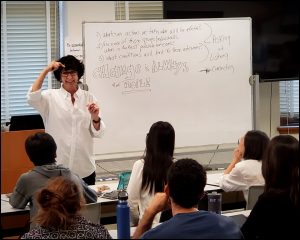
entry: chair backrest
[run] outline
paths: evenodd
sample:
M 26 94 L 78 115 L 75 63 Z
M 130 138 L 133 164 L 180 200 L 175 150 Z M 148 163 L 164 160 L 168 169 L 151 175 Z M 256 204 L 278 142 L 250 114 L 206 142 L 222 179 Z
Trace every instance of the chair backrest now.
M 248 210 L 252 210 L 257 201 L 259 196 L 263 193 L 264 190 L 264 186 L 262 185 L 254 185 L 249 187 L 248 198 L 246 209 Z
M 85 207 L 84 206 L 81 210 L 82 217 L 83 216 L 88 220 L 89 220 L 94 223 L 98 224 L 100 223 L 101 213 L 101 204 L 99 203 L 89 203 L 91 204 L 86 204 Z

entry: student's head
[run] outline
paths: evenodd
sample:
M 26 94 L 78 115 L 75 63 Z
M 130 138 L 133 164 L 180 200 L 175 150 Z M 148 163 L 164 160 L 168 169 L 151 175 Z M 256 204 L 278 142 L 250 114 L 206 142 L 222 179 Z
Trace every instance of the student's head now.
M 170 123 L 162 121 L 158 121 L 152 125 L 147 135 L 146 142 L 146 148 L 147 154 L 167 154 L 173 156 L 174 151 L 175 139 L 175 132 L 173 127 Z
M 166 180 L 167 171 L 169 167 L 173 161 L 173 157 L 175 141 L 175 133 L 174 129 L 170 123 L 162 121 L 158 121 L 153 124 L 150 129 L 147 135 L 146 140 L 146 148 L 145 153 L 143 157 L 144 161 L 143 173 L 142 182 L 142 189 L 146 189 L 149 185 L 150 191 L 159 192 L 163 191 Z
M 294 137 L 290 135 L 279 135 L 272 138 L 266 150 L 266 154 L 262 163 L 262 173 L 265 180 L 265 191 L 288 192 L 294 204 L 299 205 L 298 201 L 299 187 L 299 141 Z
M 47 164 L 51 164 L 56 162 L 55 157 L 56 159 L 56 154 L 57 146 L 53 138 L 50 134 L 42 132 L 38 132 L 28 137 L 25 142 L 25 149 L 28 156 L 35 166 L 39 166 Z
M 170 167 L 168 173 L 167 180 L 169 195 L 173 202 L 178 205 L 184 208 L 188 208 L 197 207 L 199 200 L 203 197 L 204 193 L 204 188 L 206 184 L 207 178 L 205 169 L 196 160 L 185 158 L 186 159 L 181 159 L 174 162 Z
M 63 63 L 61 64 L 64 64 L 65 68 L 61 67 L 54 71 L 54 75 L 57 80 L 61 82 L 62 82 L 62 78 L 71 76 L 72 77 L 76 77 L 78 81 L 82 76 L 83 76 L 85 68 L 83 63 L 75 57 L 71 55 L 68 55 L 63 57 L 56 61 Z
M 42 226 L 46 227 L 65 228 L 71 224 L 75 216 L 79 214 L 79 212 L 84 205 L 85 201 L 82 190 L 80 186 L 78 180 L 69 176 L 70 177 L 62 176 L 53 178 L 48 181 L 46 186 L 37 192 L 35 196 L 39 205 L 38 215 L 34 219 L 35 222 Z
M 239 146 L 243 153 L 243 157 L 245 160 L 249 159 L 262 160 L 264 152 L 269 142 L 269 138 L 264 132 L 257 130 L 251 130 L 246 133 L 244 137 L 242 137 L 239 141 Z

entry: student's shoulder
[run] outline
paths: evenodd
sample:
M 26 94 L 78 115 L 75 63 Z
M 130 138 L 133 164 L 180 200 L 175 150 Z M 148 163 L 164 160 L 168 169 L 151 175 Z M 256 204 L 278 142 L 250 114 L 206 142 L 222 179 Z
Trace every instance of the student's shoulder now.
M 169 223 L 169 221 L 167 221 L 160 224 L 145 232 L 141 237 L 141 239 L 155 239 L 164 238 L 163 235 L 165 235 L 167 231 L 168 233 L 173 231 L 173 224 Z
M 24 188 L 24 189 L 28 187 L 32 186 L 32 184 L 36 181 L 37 177 L 36 173 L 33 171 L 31 170 L 27 172 L 21 174 L 18 179 L 16 185 L 19 188 Z
M 136 160 L 133 165 L 133 167 L 140 167 L 144 166 L 144 159 L 138 159 L 140 160 Z
M 31 170 L 30 171 L 23 173 L 19 176 L 18 181 L 19 182 L 23 182 L 29 180 L 27 179 L 32 179 L 34 177 L 35 173 Z

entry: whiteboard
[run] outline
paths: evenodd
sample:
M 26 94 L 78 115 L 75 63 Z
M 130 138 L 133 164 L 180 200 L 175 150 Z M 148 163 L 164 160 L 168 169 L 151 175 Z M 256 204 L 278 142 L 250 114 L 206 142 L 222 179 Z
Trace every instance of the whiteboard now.
M 83 46 L 85 69 L 85 81 L 89 86 L 90 91 L 96 96 L 99 102 L 101 114 L 106 125 L 106 131 L 101 139 L 95 139 L 94 146 L 94 154 L 125 153 L 144 150 L 146 135 L 151 125 L 157 121 L 168 121 L 173 125 L 176 135 L 175 148 L 183 147 L 200 146 L 213 144 L 234 143 L 253 126 L 252 93 L 249 78 L 252 74 L 251 18 L 223 18 L 216 19 L 171 20 L 155 21 L 89 22 L 83 22 Z

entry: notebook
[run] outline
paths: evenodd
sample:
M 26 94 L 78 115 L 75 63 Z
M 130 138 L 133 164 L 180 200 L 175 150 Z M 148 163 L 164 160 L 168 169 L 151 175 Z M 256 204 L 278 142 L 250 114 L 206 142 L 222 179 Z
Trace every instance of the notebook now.
M 119 180 L 117 188 L 117 190 L 115 190 L 108 192 L 104 193 L 101 197 L 113 200 L 117 200 L 118 198 L 118 193 L 122 190 L 126 190 L 128 185 L 131 173 L 131 171 L 127 171 L 119 174 Z

